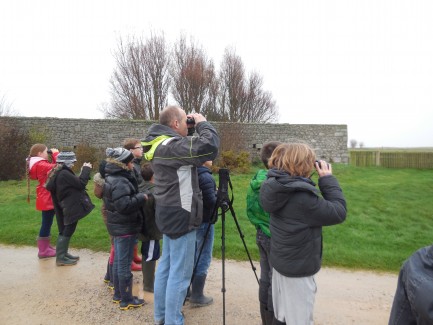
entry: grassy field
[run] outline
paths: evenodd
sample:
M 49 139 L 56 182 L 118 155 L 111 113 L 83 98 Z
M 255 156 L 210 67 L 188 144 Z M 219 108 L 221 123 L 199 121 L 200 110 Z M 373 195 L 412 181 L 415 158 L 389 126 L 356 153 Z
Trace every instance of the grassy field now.
M 347 219 L 343 224 L 324 228 L 324 240 L 323 265 L 327 266 L 397 272 L 405 259 L 417 249 L 433 243 L 433 202 L 431 198 L 433 191 L 433 170 L 362 168 L 334 163 L 333 167 L 347 200 L 348 214 Z M 27 186 L 25 181 L 0 182 L 0 243 L 7 244 L 35 246 L 35 241 L 40 225 L 40 212 L 35 210 L 35 183 L 31 182 L 31 203 L 27 204 Z M 225 214 L 225 258 L 240 260 L 249 260 L 240 234 L 243 234 L 247 249 L 253 260 L 258 261 L 258 252 L 255 242 L 255 229 L 247 219 L 245 211 L 245 197 L 249 182 L 253 173 L 238 175 L 231 174 L 234 199 L 233 203 L 234 215 L 228 210 Z M 93 196 L 93 182 L 89 181 L 88 191 L 96 207 L 91 214 L 79 222 L 76 232 L 71 241 L 71 246 L 78 248 L 87 248 L 97 251 L 109 252 L 109 239 L 100 214 L 101 201 Z M 221 216 L 216 224 L 214 251 L 214 257 L 221 257 Z M 55 240 L 57 227 L 54 223 L 52 230 Z M 240 231 L 238 231 L 235 220 L 239 221 Z

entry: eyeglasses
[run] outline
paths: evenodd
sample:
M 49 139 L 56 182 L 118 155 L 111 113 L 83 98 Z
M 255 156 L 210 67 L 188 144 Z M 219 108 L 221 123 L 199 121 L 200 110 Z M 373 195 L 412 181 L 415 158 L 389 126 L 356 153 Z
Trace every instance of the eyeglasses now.
M 132 148 L 134 149 L 143 149 L 143 147 L 141 146 L 137 146 L 137 147 Z

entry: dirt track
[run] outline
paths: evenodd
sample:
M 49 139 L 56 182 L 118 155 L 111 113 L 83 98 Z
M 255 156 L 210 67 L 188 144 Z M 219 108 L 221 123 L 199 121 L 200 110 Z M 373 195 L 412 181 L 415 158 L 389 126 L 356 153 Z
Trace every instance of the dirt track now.
M 142 291 L 140 283 L 142 279 L 141 272 L 134 272 L 134 294 L 144 298 L 147 303 L 144 307 L 130 311 L 120 311 L 117 306 L 111 302 L 111 292 L 102 281 L 105 271 L 107 254 L 92 252 L 88 250 L 70 250 L 73 254 L 78 253 L 81 259 L 75 267 L 56 267 L 54 258 L 43 260 L 37 258 L 37 249 L 33 247 L 16 247 L 0 245 L 0 324 L 65 324 L 153 324 L 153 295 Z M 397 282 L 397 274 L 379 274 L 368 272 L 356 272 L 324 268 L 316 276 L 318 288 L 315 307 L 315 324 L 334 324 L 338 325 L 357 324 L 375 325 L 387 324 L 391 305 Z M 229 325 L 261 325 L 257 297 L 258 284 L 249 262 L 225 261 L 225 292 L 225 322 Z M 220 260 L 214 260 L 209 271 L 206 293 L 214 298 L 214 304 L 204 308 L 191 308 L 186 303 L 184 310 L 187 325 L 194 324 L 223 324 L 222 266 Z M 259 276 L 259 263 L 255 263 Z

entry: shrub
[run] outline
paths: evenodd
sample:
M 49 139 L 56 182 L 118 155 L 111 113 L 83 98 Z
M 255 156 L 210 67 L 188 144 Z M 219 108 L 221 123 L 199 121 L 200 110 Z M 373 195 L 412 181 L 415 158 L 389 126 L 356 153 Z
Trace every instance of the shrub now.
M 0 156 L 0 181 L 9 180 L 21 180 L 25 175 L 26 165 L 25 160 L 28 154 L 32 142 L 29 135 L 26 131 L 22 131 L 22 128 L 14 121 L 8 121 L 8 119 L 2 119 L 0 122 L 0 148 L 2 149 L 2 153 Z
M 88 162 L 92 163 L 94 172 L 97 168 L 100 160 L 99 158 L 100 154 L 100 150 L 94 147 L 92 147 L 87 143 L 80 143 L 75 147 L 74 151 L 76 155 L 77 159 L 77 161 L 74 166 L 73 170 L 77 173 L 79 172 L 83 164 L 83 163 Z
M 250 160 L 249 153 L 245 151 L 241 151 L 237 153 L 231 150 L 221 152 L 220 156 L 215 164 L 220 168 L 226 168 L 233 172 L 245 173 L 249 172 L 251 168 L 251 164 Z

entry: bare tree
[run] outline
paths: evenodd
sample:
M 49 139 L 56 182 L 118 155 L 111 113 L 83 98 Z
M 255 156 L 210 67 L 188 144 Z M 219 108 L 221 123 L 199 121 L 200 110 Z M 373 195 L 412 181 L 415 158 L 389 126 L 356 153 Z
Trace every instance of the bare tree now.
M 163 32 L 156 36 L 153 32 L 150 38 L 146 40 L 146 45 L 144 49 L 143 57 L 145 72 L 146 102 L 149 108 L 149 118 L 152 120 L 159 120 L 159 113 L 167 104 L 168 89 L 170 85 L 169 72 L 168 73 L 170 53 Z
M 350 146 L 352 149 L 356 148 L 357 144 L 358 144 L 357 140 L 353 139 L 351 139 L 350 142 Z
M 233 49 L 226 49 L 220 69 L 220 101 L 219 99 L 221 117 L 223 121 L 242 122 L 242 118 L 243 112 L 242 113 L 243 106 L 246 100 L 246 90 L 244 84 L 245 75 L 243 63 L 240 57 L 235 52 Z
M 246 102 L 242 111 L 242 122 L 261 122 L 265 123 L 275 121 L 278 117 L 278 113 L 276 105 L 271 93 L 263 90 L 262 88 L 263 84 L 263 79 L 258 73 L 254 72 L 250 75 L 248 82 Z
M 116 60 L 116 67 L 110 80 L 111 88 L 111 106 L 100 107 L 106 117 L 113 118 L 138 119 L 144 119 L 157 120 L 159 117 L 159 112 L 167 103 L 167 96 L 169 84 L 168 73 L 169 52 L 166 45 L 164 35 L 153 35 L 145 42 L 141 39 L 129 38 L 125 43 L 120 37 L 118 47 L 114 56 Z
M 215 78 L 214 66 L 212 60 L 208 59 L 203 49 L 195 44 L 192 38 L 188 45 L 185 36 L 181 35 L 174 47 L 173 60 L 171 69 L 172 85 L 172 94 L 174 98 L 178 103 L 187 113 L 191 112 L 202 113 L 212 90 Z
M 141 61 L 143 49 L 143 45 L 141 40 L 129 39 L 125 43 L 121 37 L 116 52 L 114 55 L 116 62 L 116 67 L 110 80 L 111 88 L 111 106 L 101 108 L 107 118 L 144 119 L 149 118 L 148 108 L 144 99 L 145 84 L 144 77 L 144 65 Z
M 15 116 L 19 115 L 13 108 L 12 104 L 9 102 L 7 100 L 5 95 L 1 95 L 3 96 L 0 96 L 0 116 Z
M 220 98 L 220 83 L 218 78 L 213 78 L 211 83 L 209 86 L 208 95 L 202 109 L 202 114 L 206 116 L 208 120 L 215 121 L 223 121 L 223 114 L 220 108 L 219 102 Z
M 271 93 L 263 90 L 263 78 L 256 72 L 251 73 L 248 79 L 245 76 L 245 70 L 241 58 L 231 49 L 226 49 L 221 66 L 220 72 L 219 111 L 223 121 L 238 122 L 244 123 L 251 122 L 261 122 L 265 123 L 277 120 L 278 116 L 278 111 L 274 100 Z

